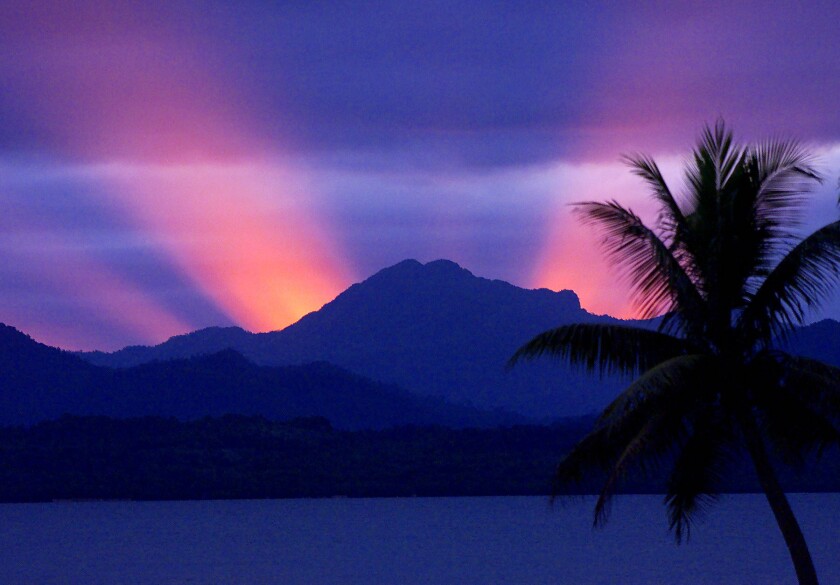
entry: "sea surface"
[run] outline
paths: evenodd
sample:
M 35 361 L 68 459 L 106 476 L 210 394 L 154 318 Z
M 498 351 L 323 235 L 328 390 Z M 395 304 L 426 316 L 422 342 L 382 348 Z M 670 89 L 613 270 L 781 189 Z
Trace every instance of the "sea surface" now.
M 786 549 L 763 495 L 732 495 L 718 502 L 695 528 L 688 543 L 677 546 L 668 532 L 665 513 L 660 496 L 622 496 L 616 499 L 608 526 L 594 531 L 591 525 L 592 498 L 581 498 L 551 505 L 545 497 L 350 499 L 152 502 L 68 502 L 0 505 L 0 583 L 7 584 L 427 584 L 715 584 L 795 584 L 795 577 Z M 822 584 L 840 583 L 840 494 L 793 494 L 791 500 L 811 548 Z

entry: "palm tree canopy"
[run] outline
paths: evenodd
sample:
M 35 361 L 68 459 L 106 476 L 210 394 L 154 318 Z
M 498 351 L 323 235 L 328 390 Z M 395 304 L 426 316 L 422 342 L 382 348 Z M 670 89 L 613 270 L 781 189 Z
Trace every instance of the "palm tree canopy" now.
M 840 278 L 840 221 L 833 221 L 800 240 L 797 233 L 809 191 L 821 180 L 809 153 L 795 141 L 773 140 L 748 146 L 737 145 L 723 121 L 705 129 L 686 167 L 686 192 L 674 195 L 654 160 L 641 154 L 624 158 L 633 172 L 645 181 L 657 206 L 657 219 L 652 226 L 616 201 L 574 203 L 579 218 L 601 231 L 607 255 L 628 283 L 641 317 L 663 316 L 657 331 L 617 325 L 589 324 L 568 325 L 540 334 L 517 351 L 510 362 L 549 354 L 600 374 L 621 373 L 639 376 L 602 414 L 593 430 L 559 464 L 556 477 L 558 489 L 596 469 L 604 470 L 607 479 L 595 509 L 596 524 L 605 519 L 612 493 L 629 470 L 669 467 L 666 499 L 671 527 L 678 540 L 687 534 L 692 516 L 714 498 L 727 464 L 743 446 L 745 429 L 755 421 L 763 437 L 785 458 L 791 459 L 840 439 L 840 369 L 788 354 L 774 346 L 827 298 Z

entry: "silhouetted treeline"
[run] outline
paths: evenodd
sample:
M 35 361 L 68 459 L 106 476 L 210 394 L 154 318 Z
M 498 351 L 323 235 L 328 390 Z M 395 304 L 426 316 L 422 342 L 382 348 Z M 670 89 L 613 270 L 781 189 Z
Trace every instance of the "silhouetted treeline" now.
M 0 428 L 0 501 L 46 501 L 56 499 L 184 499 L 444 495 L 525 494 L 548 493 L 551 471 L 558 452 L 567 449 L 582 431 L 578 425 L 455 430 L 443 427 L 405 427 L 382 431 L 344 431 L 333 429 L 327 420 L 316 416 L 278 424 L 259 417 L 227 416 L 189 422 L 153 417 L 122 420 L 100 417 L 66 417 L 27 428 Z
M 50 501 L 56 499 L 191 499 L 395 496 L 528 495 L 550 494 L 552 472 L 560 454 L 569 449 L 592 423 L 592 419 L 575 419 L 551 426 L 519 426 L 495 429 L 453 429 L 442 427 L 403 427 L 379 431 L 344 431 L 334 429 L 326 419 L 315 417 L 280 423 L 258 417 L 226 416 L 189 422 L 154 417 L 120 420 L 101 417 L 67 417 L 26 428 L 0 428 L 0 502 Z M 820 473 L 807 475 L 789 472 L 786 479 L 789 488 L 802 491 L 840 491 L 837 457 L 832 457 L 820 467 Z M 658 492 L 657 481 L 630 479 L 624 491 Z M 752 491 L 755 487 L 748 472 L 728 487 L 733 491 Z M 579 488 L 581 492 L 597 492 L 598 478 Z

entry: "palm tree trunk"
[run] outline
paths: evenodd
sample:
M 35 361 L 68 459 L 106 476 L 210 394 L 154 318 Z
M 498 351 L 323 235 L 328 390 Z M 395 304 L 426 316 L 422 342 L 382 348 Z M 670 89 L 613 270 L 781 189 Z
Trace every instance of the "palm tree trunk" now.
M 782 533 L 792 559 L 798 579 L 799 585 L 819 585 L 814 565 L 803 534 L 795 517 L 785 494 L 779 483 L 775 472 L 771 464 L 763 441 L 754 420 L 749 413 L 741 418 L 746 445 L 756 470 L 762 488 Z

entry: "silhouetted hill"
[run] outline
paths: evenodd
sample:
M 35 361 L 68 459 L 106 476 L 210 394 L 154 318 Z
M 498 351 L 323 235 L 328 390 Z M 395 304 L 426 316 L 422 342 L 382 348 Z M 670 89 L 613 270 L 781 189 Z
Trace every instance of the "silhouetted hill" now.
M 184 358 L 215 353 L 246 344 L 252 334 L 238 327 L 210 327 L 193 332 L 172 337 L 163 343 L 152 347 L 144 346 L 129 346 L 113 353 L 108 353 L 97 351 L 77 353 L 87 361 L 96 365 L 102 365 L 112 367 L 129 367 L 153 361 L 162 361 L 180 358 Z
M 485 413 L 472 408 L 448 404 L 441 400 L 415 396 L 394 386 L 374 382 L 325 362 L 275 367 L 256 365 L 235 351 L 227 349 L 215 354 L 165 362 L 155 362 L 111 372 L 123 397 L 119 412 L 105 414 L 116 416 L 166 415 L 189 420 L 198 416 L 219 416 L 230 413 L 263 416 L 273 420 L 317 416 L 324 417 L 337 427 L 346 429 L 381 428 L 409 424 L 437 424 L 457 427 L 470 426 L 492 426 L 518 419 L 511 415 Z
M 11 327 L 0 325 L 0 425 L 25 425 L 56 418 L 66 413 L 78 415 L 104 415 L 113 417 L 170 416 L 185 420 L 229 414 L 258 415 L 273 419 L 312 416 L 327 417 L 338 429 L 382 428 L 406 424 L 437 424 L 453 426 L 490 426 L 520 420 L 512 414 L 482 412 L 476 409 L 448 404 L 441 400 L 415 396 L 395 386 L 374 382 L 330 364 L 320 363 L 280 367 L 258 366 L 232 350 L 187 359 L 148 363 L 130 368 L 116 369 L 95 366 L 70 353 L 40 344 Z
M 593 315 L 582 309 L 573 291 L 526 290 L 502 281 L 477 277 L 451 261 L 440 260 L 424 264 L 408 259 L 348 288 L 331 302 L 282 331 L 251 335 L 239 329 L 209 329 L 176 338 L 154 348 L 135 348 L 94 356 L 98 363 L 116 366 L 143 361 L 200 354 L 209 344 L 216 349 L 226 344 L 258 363 L 276 365 L 326 361 L 369 378 L 395 384 L 418 395 L 442 397 L 450 401 L 490 409 L 499 408 L 541 418 L 583 415 L 599 410 L 621 389 L 622 381 L 612 378 L 601 381 L 581 371 L 545 360 L 521 363 L 511 370 L 504 368 L 508 359 L 519 346 L 542 331 L 567 323 L 617 321 L 609 317 Z M 828 321 L 805 328 L 792 341 L 792 350 L 840 365 L 840 323 Z
M 614 379 L 601 384 L 584 373 L 547 361 L 524 363 L 508 371 L 505 362 L 519 346 L 543 330 L 566 323 L 613 319 L 593 316 L 582 309 L 573 291 L 526 290 L 502 281 L 479 278 L 451 261 L 441 260 L 424 264 L 408 259 L 354 285 L 320 309 L 281 331 L 243 337 L 239 331 L 229 337 L 229 345 L 258 363 L 276 365 L 326 361 L 375 380 L 396 384 L 418 395 L 433 396 L 486 409 L 499 408 L 541 418 L 589 413 L 604 405 L 621 387 Z M 137 348 L 85 358 L 114 366 L 170 356 L 179 357 L 201 353 L 207 330 L 193 333 L 194 346 L 182 344 L 170 351 L 170 342 L 142 351 Z
M 560 417 L 589 413 L 607 403 L 620 387 L 615 382 L 599 384 L 584 373 L 547 361 L 526 363 L 508 371 L 506 362 L 518 347 L 542 330 L 562 324 L 598 319 L 581 309 L 578 297 L 572 291 L 526 290 L 498 280 L 481 279 L 452 262 L 442 260 L 423 264 L 411 259 L 384 270 L 345 291 L 332 302 L 284 330 L 255 336 L 246 353 L 260 363 L 301 363 L 317 357 L 374 379 L 395 383 L 417 394 L 436 396 L 485 408 L 501 408 L 534 417 Z
M 89 414 L 84 396 L 79 396 L 79 390 L 94 391 L 101 386 L 102 380 L 114 374 L 87 363 L 70 353 L 39 343 L 12 327 L 0 323 L 0 424 L 19 424 L 54 418 L 66 412 Z

